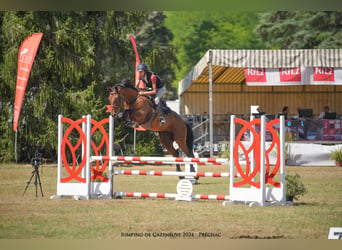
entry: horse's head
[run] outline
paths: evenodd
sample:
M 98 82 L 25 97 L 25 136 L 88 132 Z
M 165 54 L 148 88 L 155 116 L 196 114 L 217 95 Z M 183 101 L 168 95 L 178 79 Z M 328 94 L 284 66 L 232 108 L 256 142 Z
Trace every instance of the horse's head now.
M 111 106 L 111 115 L 115 117 L 118 113 L 119 112 L 124 100 L 124 99 L 121 94 L 118 86 L 116 85 L 113 87 L 108 87 L 108 89 L 110 93 L 109 97 L 109 101 Z
M 108 87 L 108 89 L 110 93 L 109 99 L 111 106 L 111 114 L 114 116 L 119 112 L 120 108 L 124 102 L 124 101 L 128 102 L 128 104 L 138 96 L 138 89 L 136 89 L 131 81 L 126 79 L 119 83 L 117 84 L 112 87 Z

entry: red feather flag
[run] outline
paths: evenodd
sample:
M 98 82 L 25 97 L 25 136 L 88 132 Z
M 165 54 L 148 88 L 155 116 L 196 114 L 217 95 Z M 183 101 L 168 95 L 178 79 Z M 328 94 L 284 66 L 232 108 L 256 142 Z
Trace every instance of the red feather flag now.
M 41 39 L 43 35 L 42 33 L 34 33 L 26 38 L 22 43 L 19 50 L 18 59 L 18 69 L 16 86 L 15 103 L 14 111 L 13 130 L 17 131 L 18 122 L 25 91 L 27 83 L 35 56 L 40 43 Z
M 139 74 L 139 72 L 137 72 L 137 67 L 140 63 L 140 61 L 137 49 L 135 40 L 133 36 L 131 35 L 130 37 L 133 48 L 136 56 L 135 73 L 135 83 L 136 85 L 139 79 L 140 79 Z M 144 82 L 141 81 L 138 87 L 144 89 L 145 87 L 145 86 Z
M 111 105 L 106 105 L 107 110 L 106 111 L 107 113 L 111 113 Z
M 136 56 L 135 73 L 135 83 L 136 85 L 140 77 L 139 76 L 139 72 L 137 72 L 137 67 L 140 63 L 140 61 L 137 49 L 135 40 L 133 36 L 131 34 L 130 36 L 131 42 L 133 46 L 134 51 Z M 141 81 L 138 87 L 143 89 L 145 88 L 145 84 Z M 134 129 L 140 131 L 145 131 L 147 130 L 140 126 L 136 128 Z

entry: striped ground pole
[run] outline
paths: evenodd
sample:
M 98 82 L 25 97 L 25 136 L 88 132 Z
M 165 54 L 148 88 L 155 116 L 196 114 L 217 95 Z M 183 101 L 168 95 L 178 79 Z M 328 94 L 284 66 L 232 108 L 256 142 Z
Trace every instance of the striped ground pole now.
M 154 171 L 134 170 L 114 170 L 113 173 L 115 175 L 137 175 L 158 176 L 182 176 L 203 177 L 230 177 L 230 174 L 227 172 L 185 172 L 165 171 Z M 240 177 L 240 175 L 235 173 L 234 176 L 236 177 Z
M 171 198 L 175 199 L 177 196 L 177 194 L 167 193 L 151 193 L 131 192 L 115 192 L 114 195 L 115 198 L 126 197 L 145 198 Z M 198 194 L 194 194 L 191 196 L 193 199 L 210 200 L 229 200 L 229 196 L 227 195 L 212 195 Z
M 93 161 L 97 161 L 101 160 L 103 161 L 110 160 L 113 162 L 127 163 L 146 164 L 188 164 L 195 163 L 199 165 L 217 165 L 228 164 L 229 160 L 225 158 L 191 158 L 183 157 L 185 158 L 179 157 L 147 157 L 125 156 L 111 156 L 113 157 L 105 156 L 92 156 L 91 159 Z

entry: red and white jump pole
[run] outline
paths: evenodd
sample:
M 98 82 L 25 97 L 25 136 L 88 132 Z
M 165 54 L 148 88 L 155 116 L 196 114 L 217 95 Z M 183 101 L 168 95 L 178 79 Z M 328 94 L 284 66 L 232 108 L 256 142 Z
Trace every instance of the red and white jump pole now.
M 230 177 L 230 173 L 226 172 L 185 172 L 165 171 L 154 171 L 134 170 L 114 170 L 113 173 L 115 175 L 135 175 L 156 176 L 178 176 L 178 177 L 182 176 L 201 177 L 205 177 L 228 178 Z M 236 173 L 234 177 L 240 177 L 240 175 Z
M 118 198 L 121 197 L 129 197 L 148 198 L 167 198 L 174 199 L 176 198 L 178 194 L 168 193 L 150 193 L 132 192 L 115 192 L 113 196 Z M 229 196 L 227 195 L 213 195 L 197 194 L 193 194 L 191 198 L 195 199 L 208 200 L 229 200 Z
M 175 164 L 187 164 L 210 165 L 217 165 L 228 164 L 229 160 L 224 158 L 191 158 L 183 157 L 185 158 L 177 157 L 149 157 L 121 156 L 114 156 L 110 157 L 106 156 L 92 156 L 91 161 L 105 160 L 109 160 L 113 162 L 123 163 L 144 164 L 157 164 L 161 165 L 166 164 L 166 165 Z

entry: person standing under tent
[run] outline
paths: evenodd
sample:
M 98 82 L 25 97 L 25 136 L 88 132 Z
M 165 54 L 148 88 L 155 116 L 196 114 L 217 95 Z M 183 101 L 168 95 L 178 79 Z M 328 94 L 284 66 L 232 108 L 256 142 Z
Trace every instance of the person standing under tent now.
M 287 120 L 289 117 L 288 118 L 289 110 L 288 106 L 284 106 L 282 110 L 283 111 L 277 114 L 277 118 L 280 118 L 281 115 L 285 116 L 285 120 Z
M 321 112 L 318 118 L 319 119 L 324 119 L 327 113 L 329 113 L 329 107 L 327 106 L 325 106 L 323 112 Z

